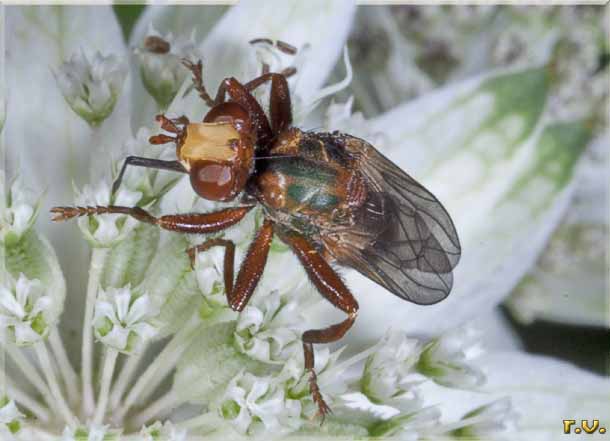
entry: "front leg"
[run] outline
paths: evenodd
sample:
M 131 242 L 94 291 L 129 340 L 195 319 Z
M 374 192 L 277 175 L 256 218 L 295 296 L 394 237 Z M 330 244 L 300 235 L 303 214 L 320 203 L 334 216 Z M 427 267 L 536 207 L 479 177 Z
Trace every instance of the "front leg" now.
M 155 217 L 140 207 L 106 206 L 100 206 L 90 207 L 55 207 L 50 210 L 54 214 L 53 221 L 63 221 L 76 217 L 107 214 L 121 214 L 130 216 L 141 222 L 157 225 L 166 230 L 192 234 L 206 234 L 223 230 L 241 221 L 244 217 L 254 206 L 236 207 L 209 213 L 192 213 L 169 215 Z
M 334 342 L 343 337 L 353 324 L 356 318 L 359 306 L 356 300 L 341 279 L 324 258 L 304 236 L 294 232 L 279 232 L 280 237 L 295 253 L 304 267 L 311 281 L 320 293 L 336 307 L 349 315 L 343 322 L 321 329 L 305 331 L 302 336 L 304 352 L 304 368 L 310 372 L 310 392 L 314 401 L 318 405 L 319 413 L 323 419 L 330 409 L 322 397 L 318 386 L 316 373 L 314 369 L 315 364 L 313 344 L 328 343 Z
M 112 194 L 115 194 L 118 190 L 122 182 L 124 174 L 128 166 L 136 166 L 154 169 L 165 170 L 183 173 L 187 173 L 187 171 L 179 161 L 170 161 L 134 156 L 128 156 L 125 160 L 118 176 L 114 182 L 112 188 Z

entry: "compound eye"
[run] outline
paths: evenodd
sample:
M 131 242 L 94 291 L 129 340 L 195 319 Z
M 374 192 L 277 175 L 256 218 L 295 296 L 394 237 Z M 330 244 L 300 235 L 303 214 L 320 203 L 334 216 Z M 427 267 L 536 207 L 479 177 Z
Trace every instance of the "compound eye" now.
M 232 165 L 230 163 L 226 163 L 207 161 L 198 161 L 191 164 L 190 173 L 190 178 L 191 184 L 196 193 L 201 197 L 209 200 L 220 201 L 228 201 L 233 199 L 237 194 L 235 182 L 236 178 Z

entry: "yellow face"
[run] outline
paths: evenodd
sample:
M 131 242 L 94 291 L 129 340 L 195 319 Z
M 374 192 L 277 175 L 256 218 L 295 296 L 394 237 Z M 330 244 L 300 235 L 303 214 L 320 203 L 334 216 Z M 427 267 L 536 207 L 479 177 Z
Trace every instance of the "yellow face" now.
M 190 170 L 191 163 L 198 161 L 223 162 L 221 163 L 234 162 L 237 158 L 238 152 L 235 146 L 240 139 L 240 135 L 232 123 L 192 123 L 187 126 L 187 136 L 179 150 L 179 156 L 181 161 L 186 168 Z
M 254 148 L 250 136 L 240 132 L 238 127 L 232 122 L 219 121 L 210 123 L 198 123 L 188 124 L 186 128 L 186 135 L 183 141 L 178 147 L 178 157 L 189 173 L 193 189 L 200 196 L 209 200 L 228 201 L 236 197 L 243 189 L 253 167 Z

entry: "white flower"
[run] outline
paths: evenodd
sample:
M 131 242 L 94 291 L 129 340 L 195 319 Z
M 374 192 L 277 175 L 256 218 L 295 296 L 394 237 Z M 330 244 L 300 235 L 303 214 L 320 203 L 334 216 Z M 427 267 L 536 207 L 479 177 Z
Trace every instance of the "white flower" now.
M 32 226 L 35 220 L 40 205 L 32 191 L 24 186 L 22 179 L 16 179 L 12 182 L 6 197 L 6 207 L 0 211 L 0 239 L 4 240 L 9 236 L 16 240 Z
M 230 422 L 237 431 L 243 434 L 255 434 L 261 431 L 260 423 L 267 432 L 278 434 L 287 433 L 298 429 L 302 423 L 300 418 L 301 404 L 298 400 L 293 400 L 286 397 L 282 385 L 275 382 L 270 377 L 258 377 L 246 372 L 238 375 L 230 382 L 220 403 L 219 410 L 222 417 Z
M 187 441 L 187 430 L 179 428 L 170 421 L 162 423 L 158 421 L 153 424 L 142 428 L 139 435 L 142 437 L 142 441 Z
M 421 373 L 431 378 L 438 383 L 449 387 L 472 388 L 479 386 L 483 383 L 484 377 L 482 373 L 473 362 L 468 362 L 468 360 L 475 357 L 480 351 L 477 345 L 478 335 L 472 328 L 464 327 L 446 333 L 426 345 L 423 349 L 416 369 Z
M 50 295 L 46 294 L 44 287 L 38 279 L 30 280 L 21 273 L 16 282 L 7 273 L 4 284 L 0 285 L 0 328 L 5 338 L 21 346 L 26 346 L 37 342 L 46 337 L 49 330 L 49 314 L 53 301 Z
M 115 430 L 110 430 L 110 426 L 108 425 L 91 424 L 91 426 L 74 428 L 66 427 L 63 432 L 61 441 L 120 441 L 120 432 Z
M 73 54 L 69 61 L 64 62 L 57 70 L 55 74 L 58 85 L 66 101 L 74 111 L 91 125 L 98 125 L 112 113 L 123 86 L 127 73 L 127 66 L 115 55 L 105 56 L 97 52 L 90 58 L 82 50 Z
M 130 231 L 136 226 L 138 222 L 129 216 L 113 214 L 91 217 L 82 217 L 78 219 L 78 224 L 85 237 L 93 246 L 100 247 L 108 247 L 125 238 Z M 78 193 L 75 199 L 75 204 L 79 206 L 105 206 L 112 205 L 132 207 L 136 205 L 142 198 L 142 193 L 129 190 L 127 186 L 121 186 L 115 196 L 111 197 L 111 185 L 104 179 L 98 182 L 95 186 L 87 185 Z
M 417 398 L 408 393 L 409 385 L 407 375 L 414 373 L 414 367 L 418 360 L 422 350 L 421 345 L 417 340 L 407 338 L 403 332 L 391 331 L 384 338 L 376 352 L 367 358 L 360 383 L 361 391 L 374 402 L 392 404 L 401 408 L 399 402 L 406 398 L 408 402 Z
M 224 257 L 226 251 L 224 247 L 213 247 L 203 252 L 198 253 L 195 266 L 198 285 L 203 295 L 210 296 L 217 294 L 224 296 Z M 199 239 L 198 243 L 202 242 L 206 239 Z M 222 302 L 226 304 L 227 301 Z
M 100 290 L 98 299 L 95 306 L 95 313 L 94 324 L 96 336 L 101 342 L 119 351 L 127 353 L 138 352 L 144 343 L 155 335 L 157 331 L 152 319 L 158 315 L 158 310 L 154 307 L 148 294 L 136 295 L 129 285 L 120 289 L 112 288 L 105 290 Z
M 300 312 L 300 306 L 296 301 L 283 298 L 277 290 L 266 295 L 260 293 L 263 300 L 247 306 L 239 316 L 235 336 L 237 345 L 241 351 L 254 359 L 269 363 L 283 363 L 297 351 L 301 351 L 301 342 L 300 338 L 303 326 L 304 317 Z
M 150 25 L 146 36 L 139 47 L 134 50 L 139 62 L 141 79 L 145 88 L 156 101 L 160 108 L 166 109 L 172 101 L 185 79 L 190 76 L 190 71 L 181 64 L 183 59 L 195 62 L 201 58 L 195 40 L 194 29 L 189 38 L 182 35 L 174 37 L 172 33 L 163 36 Z
M 476 439 L 481 439 L 506 430 L 513 428 L 518 416 L 513 410 L 511 402 L 509 398 L 505 397 L 479 407 L 465 414 L 457 424 L 461 424 L 462 426 L 451 431 L 452 435 L 457 438 Z
M 8 430 L 10 434 L 14 434 L 20 431 L 22 423 L 22 420 L 26 417 L 18 409 L 14 401 L 5 396 L 0 401 L 0 427 L 4 430 Z M 2 434 L 2 430 L 0 430 L 0 435 Z

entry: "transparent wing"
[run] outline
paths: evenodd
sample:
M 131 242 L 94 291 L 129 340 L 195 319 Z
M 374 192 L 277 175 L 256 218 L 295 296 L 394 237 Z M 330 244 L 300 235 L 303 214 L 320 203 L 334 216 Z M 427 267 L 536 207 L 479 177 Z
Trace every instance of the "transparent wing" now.
M 347 136 L 345 140 L 347 150 L 359 156 L 361 169 L 369 184 L 370 190 L 376 192 L 382 206 L 384 228 L 371 245 L 362 249 L 351 247 L 346 255 L 342 256 L 341 263 L 352 267 L 398 296 L 417 304 L 432 304 L 445 298 L 451 290 L 453 282 L 452 271 L 460 259 L 461 249 L 456 229 L 448 213 L 439 201 L 425 188 L 365 141 Z

